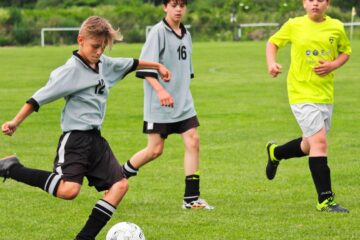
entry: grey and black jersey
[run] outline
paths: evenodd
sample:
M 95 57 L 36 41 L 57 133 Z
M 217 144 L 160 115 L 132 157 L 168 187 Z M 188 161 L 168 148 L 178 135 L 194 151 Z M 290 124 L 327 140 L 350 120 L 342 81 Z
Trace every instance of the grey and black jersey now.
M 61 98 L 64 98 L 66 102 L 61 114 L 61 127 L 63 132 L 75 130 L 83 130 L 100 129 L 103 122 L 106 110 L 106 101 L 109 93 L 109 89 L 115 85 L 118 81 L 122 79 L 130 72 L 135 70 L 138 64 L 138 60 L 130 58 L 114 58 L 103 55 L 101 56 L 96 69 L 91 68 L 75 50 L 72 56 L 64 65 L 59 67 L 52 72 L 46 85 L 37 91 L 27 102 L 33 105 L 36 112 L 43 105 Z
M 142 49 L 140 59 L 150 61 L 161 63 L 173 73 L 170 82 L 164 82 L 156 71 L 152 70 L 138 70 L 136 76 L 141 78 L 150 77 L 148 76 L 157 78 L 162 86 L 171 94 L 174 99 L 174 108 L 161 106 L 160 102 L 155 91 L 147 81 L 144 81 L 144 121 L 159 123 L 167 123 L 178 122 L 196 116 L 196 113 L 190 89 L 191 80 L 194 75 L 192 63 L 192 41 L 190 33 L 186 29 L 183 24 L 180 25 L 181 29 L 181 36 L 177 35 L 164 19 L 152 28 Z

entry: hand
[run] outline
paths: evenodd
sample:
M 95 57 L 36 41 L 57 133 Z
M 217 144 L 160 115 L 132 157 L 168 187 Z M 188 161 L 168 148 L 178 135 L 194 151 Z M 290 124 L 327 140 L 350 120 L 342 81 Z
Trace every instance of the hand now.
M 161 89 L 161 90 L 157 92 L 157 94 L 159 98 L 161 105 L 162 106 L 169 107 L 173 107 L 174 103 L 174 101 L 172 97 L 165 89 Z
M 13 134 L 16 130 L 17 126 L 13 121 L 11 121 L 4 123 L 2 126 L 2 131 L 5 135 L 12 136 Z
M 268 72 L 273 78 L 277 77 L 277 75 L 281 73 L 282 67 L 280 64 L 274 63 L 268 66 Z
M 332 72 L 335 68 L 334 63 L 329 61 L 321 60 L 319 60 L 320 65 L 314 67 L 314 72 L 318 75 L 323 77 Z
M 164 81 L 166 82 L 170 81 L 172 73 L 171 75 L 171 73 L 166 67 L 161 64 L 160 65 L 159 69 L 158 71 Z

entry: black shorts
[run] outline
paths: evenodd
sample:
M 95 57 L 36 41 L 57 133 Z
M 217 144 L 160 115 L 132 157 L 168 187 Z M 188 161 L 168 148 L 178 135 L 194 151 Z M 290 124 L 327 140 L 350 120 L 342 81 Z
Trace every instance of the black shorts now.
M 190 129 L 200 126 L 197 116 L 195 116 L 188 119 L 182 121 L 171 123 L 149 123 L 146 121 L 144 121 L 143 128 L 143 133 L 148 133 L 146 134 L 152 133 L 156 133 L 160 134 L 161 138 L 165 139 L 171 134 L 175 133 L 180 134 L 185 132 Z
M 89 186 L 94 186 L 99 191 L 107 190 L 115 183 L 119 181 L 124 177 L 122 168 L 115 157 L 107 141 L 103 138 L 98 130 L 92 130 L 88 131 L 73 131 L 64 133 L 60 136 L 56 157 L 54 163 L 54 172 L 60 175 L 63 180 L 82 184 L 84 177 L 88 178 Z

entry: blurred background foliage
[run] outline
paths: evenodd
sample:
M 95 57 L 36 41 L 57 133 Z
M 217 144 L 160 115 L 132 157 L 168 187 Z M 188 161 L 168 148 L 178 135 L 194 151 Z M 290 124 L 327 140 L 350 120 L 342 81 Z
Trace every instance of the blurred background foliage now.
M 126 42 L 143 42 L 145 38 L 145 30 L 146 26 L 155 24 L 163 18 L 162 1 L 156 0 L 0 0 L 0 46 L 11 45 L 40 45 L 40 28 L 49 27 L 79 27 L 82 21 L 92 14 L 106 17 L 116 28 L 120 28 Z M 241 39 L 238 38 L 238 24 L 245 23 L 273 22 L 281 24 L 291 17 L 303 15 L 304 11 L 300 0 L 217 0 L 195 1 L 188 0 L 188 12 L 183 23 L 191 25 L 190 31 L 195 41 L 220 41 L 243 40 L 264 40 L 277 28 L 248 28 L 243 30 Z M 349 22 L 351 18 L 351 10 L 354 5 L 360 10 L 360 0 L 332 0 L 328 15 L 339 19 L 344 22 Z M 77 32 L 46 32 L 46 44 L 70 44 L 75 43 Z

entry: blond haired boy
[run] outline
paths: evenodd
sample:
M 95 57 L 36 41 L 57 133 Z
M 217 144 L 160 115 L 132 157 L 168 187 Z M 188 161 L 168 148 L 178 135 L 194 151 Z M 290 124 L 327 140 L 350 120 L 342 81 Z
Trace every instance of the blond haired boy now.
M 40 107 L 57 99 L 64 98 L 66 102 L 62 112 L 61 121 L 62 134 L 60 138 L 54 163 L 53 172 L 27 168 L 23 166 L 15 155 L 0 159 L 0 177 L 13 179 L 31 186 L 37 187 L 59 198 L 70 200 L 75 198 L 80 192 L 84 177 L 88 178 L 89 186 L 93 186 L 99 191 L 105 191 L 105 196 L 96 203 L 87 221 L 81 231 L 76 236 L 75 240 L 93 240 L 110 219 L 128 189 L 128 181 L 123 176 L 123 172 L 107 141 L 101 135 L 101 127 L 104 120 L 107 99 L 110 88 L 129 73 L 137 69 L 149 68 L 157 70 L 164 80 L 169 81 L 170 73 L 162 64 L 129 58 L 112 58 L 102 54 L 107 46 L 111 47 L 114 40 L 122 40 L 119 31 L 114 30 L 110 23 L 104 18 L 96 16 L 91 16 L 82 23 L 77 39 L 79 47 L 64 65 L 54 70 L 51 74 L 48 83 L 37 91 L 24 105 L 14 119 L 2 125 L 2 130 L 5 135 L 11 136 L 22 122 L 34 111 L 38 111 Z

